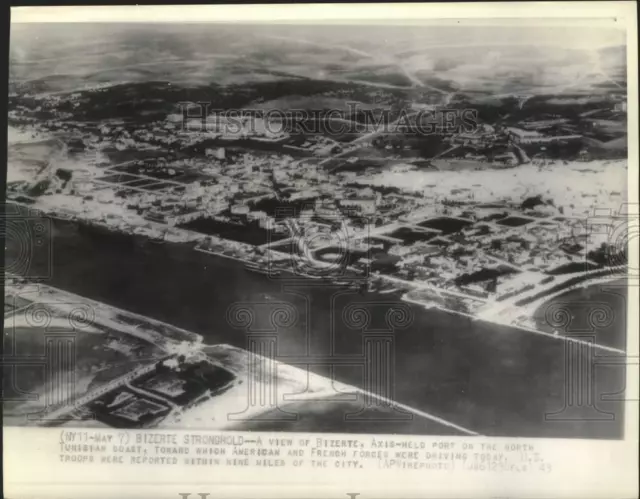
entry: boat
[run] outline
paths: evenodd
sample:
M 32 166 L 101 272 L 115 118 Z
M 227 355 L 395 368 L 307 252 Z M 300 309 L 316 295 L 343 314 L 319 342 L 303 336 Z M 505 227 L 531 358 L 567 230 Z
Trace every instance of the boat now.
M 316 275 L 308 273 L 304 274 L 303 274 L 305 278 L 320 280 L 326 280 L 324 276 Z
M 250 267 L 246 267 L 250 272 L 259 273 L 257 274 L 267 275 L 269 274 L 268 270 L 264 269 Z
M 255 263 L 252 262 L 245 264 L 245 269 L 252 272 L 264 275 L 279 275 L 281 272 L 278 270 L 263 267 Z
M 326 280 L 331 283 L 341 286 L 349 286 L 356 285 L 360 286 L 358 285 L 360 284 L 350 280 L 338 279 L 327 278 Z
M 56 213 L 54 217 L 51 217 L 58 219 L 62 221 L 75 221 L 78 217 L 74 214 L 62 211 L 61 211 L 57 213 Z
M 204 243 L 199 243 L 193 248 L 197 251 L 203 252 L 211 254 L 216 254 L 216 253 L 208 244 Z

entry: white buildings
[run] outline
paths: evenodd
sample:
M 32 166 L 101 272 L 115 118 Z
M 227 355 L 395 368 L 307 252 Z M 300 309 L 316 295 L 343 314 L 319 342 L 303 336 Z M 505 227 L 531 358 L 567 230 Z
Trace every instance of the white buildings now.
M 247 213 L 247 220 L 250 221 L 258 221 L 264 219 L 268 217 L 267 213 L 262 211 L 251 211 Z
M 225 149 L 224 147 L 221 147 L 213 149 L 207 148 L 205 151 L 205 155 L 208 157 L 212 157 L 221 160 L 225 159 L 226 155 Z
M 521 122 L 522 127 L 527 130 L 537 130 L 542 128 L 560 125 L 565 124 L 569 122 L 569 120 L 564 118 L 555 118 L 553 119 L 544 120 L 525 122 Z
M 183 114 L 169 114 L 166 119 L 166 121 L 173 124 L 176 124 L 181 123 L 184 117 Z
M 289 136 L 285 132 L 284 124 L 273 120 L 267 121 L 259 117 L 251 117 L 249 124 L 251 130 L 254 134 L 269 140 L 278 140 Z
M 534 130 L 525 130 L 513 127 L 509 127 L 506 129 L 510 138 L 515 142 L 521 144 L 538 144 L 574 140 L 578 140 L 583 137 L 580 135 L 570 135 L 550 136 L 546 136 Z
M 542 136 L 539 132 L 530 130 L 525 130 L 513 127 L 509 127 L 506 129 L 509 136 L 514 142 L 526 144 L 535 142 L 539 140 Z
M 502 162 L 503 163 L 510 166 L 514 166 L 518 164 L 518 160 L 516 156 L 513 152 L 507 152 L 509 153 L 499 154 L 493 157 L 494 161 Z
M 232 206 L 231 205 L 230 212 L 231 214 L 236 215 L 247 215 L 251 211 L 249 206 L 245 204 L 236 204 Z
M 354 209 L 363 214 L 364 215 L 368 214 L 369 215 L 375 214 L 376 212 L 377 201 L 375 197 L 371 197 L 369 198 L 360 198 L 342 199 L 339 201 L 339 205 L 344 208 Z
M 472 132 L 459 134 L 453 137 L 453 143 L 480 146 L 487 145 L 495 141 L 496 137 L 494 128 L 489 125 L 482 125 Z
M 319 218 L 323 219 L 327 221 L 342 221 L 343 217 L 341 215 L 339 211 L 332 202 L 325 202 L 323 203 L 321 199 L 316 199 L 315 206 L 315 216 Z
M 273 217 L 265 216 L 266 217 L 259 218 L 258 223 L 259 221 L 259 226 L 264 229 L 271 230 L 275 229 L 276 227 L 276 222 L 274 218 Z

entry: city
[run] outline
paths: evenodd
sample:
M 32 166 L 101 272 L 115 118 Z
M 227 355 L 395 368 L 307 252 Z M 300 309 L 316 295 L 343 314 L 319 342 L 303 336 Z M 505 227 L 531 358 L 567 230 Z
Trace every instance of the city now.
M 260 42 L 237 42 L 241 60 L 219 53 L 195 60 L 181 72 L 179 54 L 151 70 L 135 55 L 130 64 L 88 71 L 87 88 L 81 88 L 74 77 L 53 77 L 47 62 L 13 60 L 9 102 L 9 163 L 6 198 L 19 218 L 45 216 L 52 220 L 54 270 L 66 257 L 59 247 L 67 237 L 87 238 L 104 248 L 125 244 L 125 236 L 155 253 L 171 252 L 171 261 L 197 262 L 227 261 L 255 286 L 282 290 L 296 282 L 349 292 L 366 301 L 370 297 L 468 320 L 482 328 L 507 328 L 563 347 L 565 341 L 588 346 L 592 342 L 548 320 L 543 309 L 554 299 L 599 284 L 624 283 L 627 270 L 627 103 L 625 46 L 616 42 L 591 49 L 561 48 L 549 59 L 531 54 L 532 68 L 522 66 L 522 46 L 492 49 L 491 65 L 473 65 L 473 55 L 453 48 L 428 69 L 420 68 L 420 57 L 434 52 L 401 44 L 380 60 L 363 42 L 333 46 L 310 38 L 303 44 L 295 33 L 276 37 L 251 30 Z M 191 408 L 238 393 L 248 374 L 202 350 L 200 334 L 186 355 L 154 338 L 154 353 L 136 354 L 135 367 L 106 391 L 91 390 L 77 410 L 45 416 L 48 425 L 87 420 L 90 414 L 103 425 L 128 428 L 185 423 Z M 426 417 L 440 432 L 502 432 L 484 421 L 471 428 L 467 415 L 454 424 L 447 409 L 418 409 L 410 391 L 398 404 Z M 606 355 L 625 355 L 624 333 L 596 336 L 594 349 Z M 19 269 L 20 248 L 8 246 L 7 255 L 17 262 L 12 272 L 23 282 L 7 296 L 14 301 L 29 278 L 29 268 Z M 331 377 L 326 386 L 318 380 L 321 393 L 330 393 L 337 379 L 353 393 L 363 390 L 353 376 Z M 81 295 L 82 288 L 59 274 L 51 282 L 32 280 Z M 215 82 L 206 81 L 207 66 L 223 69 Z M 5 306 L 5 324 L 23 308 Z M 146 349 L 116 337 L 117 348 Z M 108 302 L 108 292 L 95 289 L 92 300 Z M 94 55 L 84 54 L 80 62 L 91 67 Z M 380 400 L 392 399 L 390 392 L 373 392 Z M 127 308 L 114 297 L 109 306 Z M 229 348 L 242 358 L 240 344 Z M 527 434 L 540 430 L 530 421 Z M 124 324 L 109 326 L 128 331 Z

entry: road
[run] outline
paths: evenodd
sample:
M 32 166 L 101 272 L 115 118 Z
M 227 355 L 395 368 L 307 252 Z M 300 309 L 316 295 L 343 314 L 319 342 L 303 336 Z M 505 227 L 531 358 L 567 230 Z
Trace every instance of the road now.
M 418 289 L 433 291 L 439 295 L 449 295 L 471 300 L 488 303 L 487 299 L 474 296 L 453 290 L 443 289 L 425 282 L 413 281 L 409 281 L 391 276 L 380 274 L 378 277 L 389 282 L 407 287 L 411 287 Z
M 625 351 L 615 348 L 586 342 L 579 339 L 555 335 L 539 330 L 518 325 L 515 321 L 520 316 L 532 316 L 535 310 L 555 297 L 566 293 L 573 289 L 585 287 L 601 279 L 604 271 L 606 279 L 611 280 L 618 277 L 612 275 L 616 272 L 623 272 L 627 269 L 625 265 L 606 269 L 598 269 L 584 272 L 577 276 L 573 274 L 558 277 L 549 283 L 537 286 L 533 289 L 504 300 L 500 302 L 494 300 L 488 301 L 486 305 L 477 312 L 477 319 L 498 324 L 503 324 L 562 340 L 583 343 L 593 348 L 624 355 Z M 571 281 L 577 277 L 584 277 L 584 281 L 563 288 L 557 291 L 545 294 L 545 292 L 563 284 L 564 281 Z M 517 305 L 518 302 L 541 293 L 545 295 L 526 305 Z
M 42 418 L 42 422 L 51 421 L 55 421 L 63 419 L 71 413 L 83 406 L 114 390 L 123 386 L 129 386 L 130 381 L 149 373 L 155 369 L 156 363 L 139 367 L 120 377 L 113 380 L 97 389 L 90 392 L 76 399 L 70 401 L 71 403 L 47 413 Z

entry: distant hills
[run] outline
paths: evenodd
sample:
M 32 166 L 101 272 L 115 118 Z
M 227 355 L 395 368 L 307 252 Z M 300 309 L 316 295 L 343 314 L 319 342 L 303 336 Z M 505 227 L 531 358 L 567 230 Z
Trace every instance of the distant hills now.
M 566 30 L 545 28 L 481 27 L 468 28 L 440 27 L 326 26 L 168 25 L 50 24 L 50 25 L 12 25 L 10 53 L 10 85 L 14 92 L 60 92 L 86 89 L 92 85 L 160 81 L 186 87 L 214 84 L 228 86 L 259 82 L 304 79 L 359 83 L 381 88 L 429 86 L 435 91 L 495 94 L 519 92 L 563 93 L 566 88 L 590 90 L 609 79 L 621 84 L 625 82 L 626 51 L 624 46 L 610 44 L 624 39 L 607 30 L 576 31 L 577 40 Z M 605 47 L 589 46 L 597 43 L 610 43 Z

